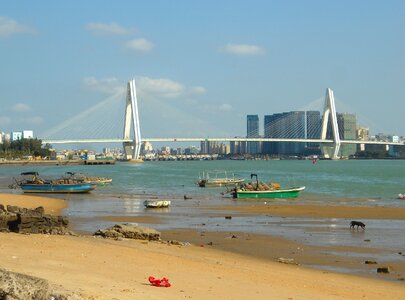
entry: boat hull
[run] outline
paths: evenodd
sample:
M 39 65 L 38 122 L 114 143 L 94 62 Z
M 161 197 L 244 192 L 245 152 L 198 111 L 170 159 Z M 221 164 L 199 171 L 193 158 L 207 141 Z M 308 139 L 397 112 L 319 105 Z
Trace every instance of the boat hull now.
M 259 191 L 246 191 L 238 190 L 235 192 L 236 196 L 236 198 L 242 199 L 243 198 L 294 198 L 298 196 L 305 188 L 306 187 L 293 187 L 291 188 L 279 189 L 275 190 Z
M 94 185 L 101 185 L 99 186 L 106 185 L 112 183 L 112 179 L 101 179 L 99 180 L 87 180 L 84 182 Z
M 24 193 L 86 193 L 91 191 L 95 189 L 95 185 L 93 184 L 86 183 L 84 184 L 24 184 L 20 185 L 21 188 Z
M 171 205 L 171 201 L 169 200 L 145 200 L 144 203 L 145 207 L 148 208 L 166 208 L 170 206 Z

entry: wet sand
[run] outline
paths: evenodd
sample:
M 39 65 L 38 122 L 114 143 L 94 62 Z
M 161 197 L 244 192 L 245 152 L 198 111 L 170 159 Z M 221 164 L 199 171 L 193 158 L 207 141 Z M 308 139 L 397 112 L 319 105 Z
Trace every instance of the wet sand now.
M 257 203 L 253 205 L 247 204 L 245 205 L 216 207 L 210 208 L 215 210 L 234 211 L 245 214 L 270 214 L 275 216 L 288 217 L 328 218 L 359 219 L 380 219 L 405 220 L 405 208 L 383 207 L 378 206 L 372 207 L 361 207 L 339 206 L 300 205 L 278 205 Z
M 115 222 L 120 223 L 138 223 L 157 224 L 161 224 L 162 222 L 161 218 L 157 217 L 149 216 L 104 216 L 102 217 L 98 218 L 102 220 Z
M 0 233 L 0 248 L 3 257 L 0 266 L 10 270 L 44 278 L 67 289 L 81 293 L 84 299 L 180 299 L 184 298 L 201 299 L 385 299 L 403 299 L 405 288 L 403 282 L 382 280 L 387 275 L 381 275 L 381 280 L 306 268 L 301 264 L 315 264 L 330 263 L 338 259 L 333 255 L 328 254 L 331 250 L 345 252 L 347 248 L 331 247 L 327 248 L 303 246 L 299 243 L 276 237 L 246 234 L 237 232 L 206 232 L 202 226 L 201 230 L 174 230 L 161 233 L 164 240 L 178 240 L 193 243 L 182 246 L 170 245 L 166 243 L 131 240 L 106 240 L 89 236 L 77 236 L 24 235 L 9 233 Z M 56 211 L 55 203 L 59 202 L 60 207 L 65 207 L 66 201 L 33 196 L 6 196 L 7 201 L 17 201 L 28 204 L 35 200 L 35 207 L 40 205 L 49 211 Z M 171 288 L 157 288 L 149 285 L 147 276 L 168 277 L 172 284 Z M 349 258 L 345 259 L 339 258 L 340 262 L 336 261 L 337 267 L 365 263 Z M 290 259 L 299 265 L 279 263 L 278 258 Z M 151 220 L 138 218 L 136 222 L 147 221 Z M 400 270 L 401 266 L 391 266 L 396 270 Z M 124 217 L 115 220 L 126 221 Z M 229 207 L 227 211 L 235 211 Z M 376 264 L 369 267 L 376 268 Z

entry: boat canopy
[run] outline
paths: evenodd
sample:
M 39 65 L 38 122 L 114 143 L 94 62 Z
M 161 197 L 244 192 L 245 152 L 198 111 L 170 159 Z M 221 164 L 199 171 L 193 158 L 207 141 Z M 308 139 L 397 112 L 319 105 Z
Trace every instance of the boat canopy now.
M 39 173 L 37 172 L 24 172 L 20 174 L 23 176 L 28 175 L 39 176 Z

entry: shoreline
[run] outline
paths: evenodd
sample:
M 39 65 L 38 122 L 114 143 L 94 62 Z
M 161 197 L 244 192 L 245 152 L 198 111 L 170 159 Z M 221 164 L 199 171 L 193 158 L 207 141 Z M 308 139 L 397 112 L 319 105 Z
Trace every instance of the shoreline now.
M 170 245 L 163 242 L 153 242 L 134 240 L 111 240 L 96 238 L 90 235 L 75 236 L 25 235 L 10 233 L 0 233 L 0 243 L 4 259 L 0 266 L 9 270 L 41 277 L 72 291 L 79 291 L 85 299 L 154 299 L 158 298 L 173 299 L 185 298 L 202 299 L 246 299 L 250 298 L 261 299 L 381 299 L 389 295 L 391 299 L 402 299 L 404 284 L 398 280 L 405 272 L 405 264 L 392 266 L 394 273 L 375 276 L 359 272 L 344 273 L 320 268 L 324 264 L 331 264 L 335 269 L 361 266 L 365 268 L 376 269 L 377 265 L 365 265 L 361 258 L 343 258 L 331 252 L 354 251 L 345 247 L 314 247 L 280 237 L 236 232 L 211 232 L 200 229 L 162 230 L 162 240 L 175 240 L 192 243 L 185 246 Z M 4 204 L 6 200 L 12 205 L 44 206 L 45 210 L 54 214 L 61 213 L 68 203 L 64 200 L 30 195 L 0 194 L 0 203 Z M 146 216 L 106 216 L 105 219 L 116 222 L 136 222 L 148 224 L 162 222 L 159 218 L 150 218 Z M 269 213 L 261 208 L 246 207 L 237 209 L 233 206 L 219 207 L 218 211 L 254 214 Z M 147 280 L 148 276 L 168 277 L 173 286 L 168 289 L 151 287 Z M 299 265 L 279 263 L 278 258 L 292 259 Z M 362 253 L 362 248 L 357 248 L 358 253 Z M 296 213 L 306 212 L 300 209 Z

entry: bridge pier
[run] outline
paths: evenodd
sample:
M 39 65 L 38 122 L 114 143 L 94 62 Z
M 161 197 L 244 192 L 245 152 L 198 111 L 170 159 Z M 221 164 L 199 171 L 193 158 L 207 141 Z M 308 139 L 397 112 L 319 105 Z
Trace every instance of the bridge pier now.
M 140 156 L 141 139 L 139 119 L 138 106 L 137 100 L 135 80 L 133 79 L 128 82 L 127 91 L 126 104 L 124 124 L 124 129 L 123 140 L 133 140 L 130 142 L 123 142 L 123 148 L 126 161 L 127 160 L 139 160 Z M 130 136 L 133 135 L 133 137 Z
M 321 152 L 325 158 L 329 158 L 334 160 L 336 159 L 340 159 L 340 149 L 341 143 L 338 126 L 336 111 L 335 102 L 333 92 L 330 88 L 327 88 L 326 92 L 324 109 L 322 126 L 321 131 L 321 140 L 325 140 L 326 138 L 329 121 L 329 117 L 332 129 L 333 140 L 333 144 L 332 146 L 325 144 L 321 144 Z

